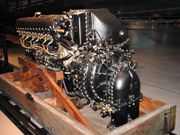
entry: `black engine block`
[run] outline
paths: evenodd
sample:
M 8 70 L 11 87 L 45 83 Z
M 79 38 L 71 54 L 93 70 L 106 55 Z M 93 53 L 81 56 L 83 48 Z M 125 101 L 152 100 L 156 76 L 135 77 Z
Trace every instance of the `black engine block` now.
M 139 103 L 142 98 L 142 95 L 140 91 L 140 82 L 135 70 L 136 66 L 136 62 L 132 60 L 133 49 L 129 49 L 128 41 L 129 41 L 118 19 L 106 9 L 86 9 L 84 10 L 72 10 L 59 15 L 45 15 L 37 14 L 33 17 L 19 18 L 16 23 L 17 32 L 19 33 L 21 44 L 25 49 L 25 53 L 27 57 L 49 68 L 52 68 L 56 70 L 63 70 L 65 75 L 64 84 L 64 89 L 67 95 L 71 97 L 77 97 L 86 99 L 89 103 L 92 109 L 99 110 L 102 117 L 111 116 L 111 125 L 119 126 L 127 122 L 129 118 L 134 119 L 139 116 Z

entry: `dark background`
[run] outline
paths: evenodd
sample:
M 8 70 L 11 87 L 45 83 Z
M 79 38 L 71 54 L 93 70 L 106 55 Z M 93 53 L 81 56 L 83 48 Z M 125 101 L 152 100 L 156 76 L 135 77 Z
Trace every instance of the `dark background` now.
M 40 11 L 44 14 L 57 14 L 61 13 L 70 9 L 91 8 L 108 8 L 111 12 L 115 14 L 124 25 L 125 29 L 128 29 L 128 34 L 131 40 L 131 45 L 135 47 L 152 47 L 157 46 L 160 44 L 164 46 L 170 45 L 175 47 L 179 47 L 178 43 L 180 42 L 180 37 L 179 39 L 180 32 L 179 28 L 180 24 L 180 0 L 88 0 L 90 1 L 84 0 L 80 0 L 76 1 L 72 0 L 0 0 L 0 10 L 1 20 L 0 18 L 1 33 L 10 34 L 16 34 L 14 26 L 16 18 L 22 17 L 33 16 L 35 12 Z

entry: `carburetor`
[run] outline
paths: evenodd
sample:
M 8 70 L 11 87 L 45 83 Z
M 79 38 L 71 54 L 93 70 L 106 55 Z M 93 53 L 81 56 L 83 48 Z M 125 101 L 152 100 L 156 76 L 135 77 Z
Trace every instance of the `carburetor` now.
M 25 49 L 25 53 L 28 58 L 51 69 L 56 69 L 64 71 L 64 84 L 63 88 L 66 94 L 70 97 L 76 97 L 87 100 L 93 110 L 99 110 L 101 116 L 104 117 L 111 116 L 111 125 L 117 127 L 127 122 L 129 118 L 134 119 L 139 116 L 139 103 L 142 98 L 142 95 L 140 91 L 140 81 L 135 71 L 136 66 L 136 62 L 132 60 L 132 49 L 129 49 L 128 39 L 118 19 L 106 9 L 85 9 L 83 10 L 71 10 L 62 14 L 52 15 L 45 15 L 37 14 L 33 17 L 19 18 L 16 23 L 16 28 L 19 35 L 21 44 Z

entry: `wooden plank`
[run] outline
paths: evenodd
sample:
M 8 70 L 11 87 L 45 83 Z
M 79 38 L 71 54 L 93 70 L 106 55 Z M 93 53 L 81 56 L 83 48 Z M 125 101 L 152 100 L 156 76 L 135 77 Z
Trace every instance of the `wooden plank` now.
M 167 133 L 173 131 L 171 130 L 175 129 L 175 125 L 176 113 L 176 107 L 171 107 L 170 109 L 165 111 L 164 127 L 164 129 Z
M 27 85 L 30 83 L 32 87 L 29 89 L 34 91 L 35 92 L 39 90 L 35 87 L 33 86 L 38 86 L 37 83 L 42 84 L 37 78 L 36 80 L 37 84 L 33 82 L 33 78 L 38 75 L 44 82 L 42 83 L 46 85 L 48 89 L 52 91 L 53 94 L 52 94 L 56 99 L 57 103 L 57 107 L 64 109 L 74 118 L 80 122 L 88 128 L 95 132 L 96 132 L 86 119 L 80 112 L 77 108 L 71 101 L 68 96 L 64 93 L 62 89 L 56 82 L 58 80 L 62 80 L 64 79 L 63 72 L 61 71 L 54 71 L 41 66 L 36 63 L 26 59 L 20 58 L 18 58 L 19 63 L 23 66 L 21 74 L 25 76 L 21 77 L 23 76 L 20 76 L 20 80 L 22 78 L 24 79 L 22 80 L 27 79 L 29 80 Z M 28 73 L 28 75 L 30 78 L 27 77 L 27 74 L 29 71 L 30 75 Z M 14 77 L 17 78 L 17 76 Z
M 140 101 L 140 112 L 141 114 L 145 114 L 153 111 L 159 108 L 164 105 L 165 105 L 165 103 L 157 100 L 155 100 L 151 98 L 144 96 L 143 95 L 143 99 L 141 103 Z
M 12 82 L 5 77 L 9 74 L 3 74 L 5 75 L 0 75 L 0 88 L 15 102 L 21 107 L 23 108 L 33 117 L 40 123 L 51 133 L 55 135 L 60 135 L 58 134 L 67 135 L 85 135 L 83 134 L 89 135 L 93 135 L 93 133 L 82 125 L 76 121 L 73 120 L 63 112 L 61 110 L 57 110 L 52 107 L 40 99 L 35 94 L 30 91 L 28 91 L 32 97 L 33 100 L 29 100 L 26 95 L 27 95 L 27 91 L 23 90 L 19 85 L 17 81 L 17 83 Z
M 138 118 L 137 119 L 114 130 L 108 134 L 106 135 L 164 135 L 164 134 L 169 132 L 173 130 L 174 130 L 175 120 L 175 114 L 176 106 L 174 105 L 165 105 L 161 107 L 160 108 L 153 111 Z M 166 122 L 166 117 L 165 113 L 167 113 L 168 111 L 168 119 Z M 170 125 L 172 126 L 169 126 Z

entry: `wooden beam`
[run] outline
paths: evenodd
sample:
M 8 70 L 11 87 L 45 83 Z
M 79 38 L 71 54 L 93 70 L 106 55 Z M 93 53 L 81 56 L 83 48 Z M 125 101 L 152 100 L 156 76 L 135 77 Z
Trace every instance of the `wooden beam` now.
M 18 75 L 14 76 L 14 78 L 18 78 L 18 80 L 19 81 L 27 87 L 34 92 L 40 92 L 44 91 L 42 89 L 42 83 L 39 78 L 43 81 L 44 87 L 44 88 L 47 87 L 47 89 L 51 90 L 52 94 L 53 95 L 52 100 L 55 99 L 56 103 L 56 107 L 58 107 L 62 109 L 64 109 L 75 119 L 81 123 L 88 128 L 96 132 L 86 119 L 80 112 L 77 108 L 63 91 L 63 90 L 59 85 L 58 87 L 57 80 L 58 80 L 62 81 L 64 78 L 63 72 L 61 71 L 54 71 L 41 66 L 29 60 L 21 58 L 18 58 L 19 64 L 22 64 L 23 68 L 20 73 L 18 77 Z
M 36 120 L 53 135 L 94 135 L 94 133 L 78 122 L 69 117 L 65 112 L 59 109 L 57 109 L 51 106 L 38 97 L 36 94 L 26 89 L 22 88 L 19 82 L 14 82 L 8 78 L 12 74 L 10 73 L 6 74 L 0 75 L 0 86 L 1 90 L 23 109 L 24 109 Z M 27 99 L 27 94 L 31 96 L 31 101 L 28 97 Z

